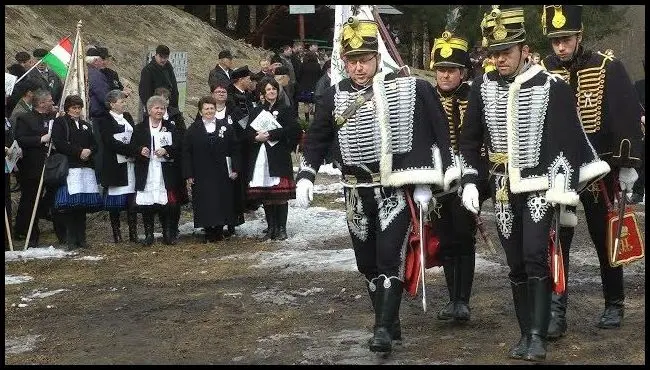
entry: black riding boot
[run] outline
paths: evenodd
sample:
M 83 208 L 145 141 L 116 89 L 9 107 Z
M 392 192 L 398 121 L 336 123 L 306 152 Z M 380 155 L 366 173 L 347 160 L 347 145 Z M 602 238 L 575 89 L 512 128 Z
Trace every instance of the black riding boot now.
M 129 210 L 127 210 L 127 221 L 129 233 L 129 241 L 132 242 L 138 242 L 137 223 L 137 213 Z
M 120 215 L 119 211 L 110 211 L 109 213 L 111 226 L 113 237 L 114 243 L 121 243 L 122 239 L 120 229 Z
M 546 337 L 549 324 L 550 314 L 550 304 L 552 291 L 551 282 L 548 277 L 540 278 L 528 278 L 528 294 L 531 317 L 530 336 L 529 345 L 524 359 L 530 361 L 543 361 L 546 357 Z
M 179 234 L 179 226 L 181 210 L 180 205 L 172 205 L 169 210 L 169 216 L 170 238 L 171 245 L 175 245 L 177 242 Z
M 77 236 L 78 244 L 80 248 L 89 248 L 86 240 L 86 235 L 87 217 L 86 213 L 83 211 L 77 215 Z
M 163 209 L 158 212 L 158 216 L 161 226 L 162 230 L 163 242 L 166 245 L 170 245 L 172 244 L 171 240 L 170 213 L 169 209 Z
M 145 235 L 145 239 L 141 242 L 145 246 L 149 246 L 153 245 L 154 241 L 154 213 L 148 209 L 147 211 L 143 212 L 142 215 L 144 229 Z
M 394 323 L 399 317 L 399 310 L 402 297 L 403 282 L 396 278 L 390 279 L 385 283 L 390 285 L 386 288 L 383 284 L 387 278 L 381 276 L 377 280 L 377 284 L 375 314 L 375 324 L 374 335 L 370 344 L 370 351 L 375 352 L 392 352 L 392 344 L 391 329 Z
M 440 310 L 436 317 L 440 320 L 450 320 L 454 318 L 454 309 L 456 297 L 457 266 L 457 257 L 446 257 L 443 263 L 443 268 L 447 286 L 449 294 L 449 301 L 442 310 Z
M 521 336 L 517 344 L 509 350 L 509 357 L 515 359 L 522 359 L 525 355 L 528 347 L 530 327 L 530 313 L 528 303 L 528 285 L 527 281 L 515 282 L 510 282 L 512 291 L 515 310 L 520 330 Z
M 277 224 L 276 228 L 277 232 L 276 236 L 276 240 L 286 240 L 288 237 L 286 231 L 286 226 L 288 214 L 288 203 L 283 203 L 285 204 L 276 205 L 276 220 Z
M 275 205 L 265 204 L 263 205 L 265 216 L 265 217 L 267 224 L 267 228 L 265 232 L 267 237 L 271 239 L 275 239 L 275 208 L 274 210 Z
M 454 308 L 454 319 L 461 321 L 468 321 L 470 318 L 470 311 L 469 302 L 474 275 L 475 263 L 475 255 L 466 255 L 457 257 L 457 276 L 458 280 L 456 282 L 457 287 L 456 290 L 457 293 Z
M 398 345 L 402 343 L 401 330 L 401 325 L 400 320 L 398 316 L 391 326 L 390 334 L 394 344 Z M 376 303 L 377 305 L 376 298 L 377 294 L 376 293 L 376 286 L 374 285 L 377 279 L 371 283 L 367 283 L 367 288 L 371 302 L 373 310 L 376 314 Z M 368 345 L 370 345 L 372 341 L 372 337 L 368 341 Z M 373 328 L 373 334 L 376 327 L 376 324 Z
M 597 327 L 604 329 L 616 328 L 620 327 L 624 314 L 624 300 L 625 298 L 623 290 L 623 276 L 621 267 L 615 268 L 603 268 L 601 265 L 601 274 L 603 289 L 603 293 L 605 300 L 605 309 L 597 325 Z
M 566 319 L 567 297 L 567 291 L 561 295 L 552 292 L 551 303 L 551 311 L 549 325 L 547 333 L 547 340 L 555 340 L 565 335 L 567 328 Z

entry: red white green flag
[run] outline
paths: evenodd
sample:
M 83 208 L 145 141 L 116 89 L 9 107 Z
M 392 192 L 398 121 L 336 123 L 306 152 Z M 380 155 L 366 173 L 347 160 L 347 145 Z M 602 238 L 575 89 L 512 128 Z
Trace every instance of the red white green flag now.
M 69 63 L 71 59 L 73 51 L 73 46 L 68 36 L 60 41 L 50 52 L 43 57 L 42 62 L 48 65 L 48 67 L 52 70 L 63 80 L 65 80 L 68 72 Z

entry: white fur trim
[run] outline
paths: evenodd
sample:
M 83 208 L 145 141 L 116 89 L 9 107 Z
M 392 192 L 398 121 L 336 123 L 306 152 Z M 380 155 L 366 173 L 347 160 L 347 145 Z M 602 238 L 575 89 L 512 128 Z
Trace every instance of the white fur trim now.
M 560 225 L 566 227 L 573 227 L 577 226 L 578 220 L 578 219 L 575 213 L 566 210 L 566 206 L 561 206 L 560 213 Z
M 580 167 L 579 172 L 579 183 L 577 188 L 579 192 L 590 182 L 601 178 L 611 171 L 611 169 L 608 163 L 601 160 L 599 160 Z
M 579 200 L 579 195 L 574 191 L 567 191 L 563 189 L 559 189 L 554 187 L 547 190 L 545 194 L 546 200 L 552 203 L 568 205 L 574 206 L 578 204 Z
M 453 181 L 459 182 L 460 181 L 461 173 L 461 169 L 455 166 L 451 166 L 445 171 L 443 179 L 444 181 L 443 186 L 444 184 L 443 189 L 446 191 L 450 190 L 450 186 Z
M 440 171 L 428 169 L 416 169 L 399 172 L 393 172 L 387 180 L 382 177 L 382 185 L 392 187 L 398 187 L 409 184 L 419 184 L 428 185 L 433 184 L 441 186 L 443 182 L 443 177 Z

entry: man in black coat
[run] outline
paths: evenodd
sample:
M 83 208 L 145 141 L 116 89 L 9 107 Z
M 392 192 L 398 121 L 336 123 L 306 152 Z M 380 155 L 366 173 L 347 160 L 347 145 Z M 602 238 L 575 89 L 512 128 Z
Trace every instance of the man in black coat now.
M 156 49 L 156 53 L 150 62 L 142 69 L 139 84 L 139 93 L 141 104 L 145 107 L 148 99 L 153 96 L 156 88 L 161 87 L 167 88 L 171 93 L 169 100 L 169 105 L 178 108 L 179 93 L 176 78 L 173 67 L 169 61 L 170 49 L 164 45 L 159 45 Z
M 48 68 L 47 64 L 41 62 L 35 68 L 31 70 L 26 78 L 30 78 L 39 83 L 40 86 L 50 91 L 55 105 L 59 106 L 63 91 L 63 83 L 59 77 L 55 72 Z M 47 50 L 40 48 L 34 50 L 33 55 L 36 59 L 40 60 L 48 54 Z
M 26 237 L 28 230 L 33 207 L 38 196 L 37 192 L 50 140 L 49 123 L 54 117 L 53 103 L 51 93 L 44 89 L 39 89 L 34 93 L 33 104 L 33 110 L 17 117 L 16 126 L 16 139 L 23 152 L 20 180 L 21 195 L 15 222 L 16 239 L 20 240 Z M 38 226 L 39 216 L 44 215 L 53 203 L 55 189 L 46 189 L 46 196 L 39 202 L 39 211 L 35 219 L 30 237 L 30 245 L 35 246 L 38 242 L 40 230 Z M 62 225 L 54 218 L 55 231 L 61 243 L 65 242 L 64 230 L 58 227 Z
M 232 71 L 233 57 L 230 50 L 222 50 L 218 55 L 219 60 L 215 68 L 211 70 L 209 74 L 208 83 L 210 87 L 215 85 L 219 81 L 226 81 L 229 85 L 231 81 Z

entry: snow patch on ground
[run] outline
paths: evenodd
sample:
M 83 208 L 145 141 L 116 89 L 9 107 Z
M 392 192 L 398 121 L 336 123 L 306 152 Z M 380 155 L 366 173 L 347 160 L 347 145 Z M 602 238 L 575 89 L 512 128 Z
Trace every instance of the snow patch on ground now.
M 5 275 L 5 285 L 9 285 L 20 284 L 33 280 L 33 276 L 23 275 Z
M 9 338 L 5 337 L 5 355 L 10 354 L 18 354 L 26 352 L 32 351 L 34 347 L 40 336 L 41 335 L 28 335 L 23 337 Z
M 42 259 L 58 259 L 65 258 L 69 256 L 73 256 L 79 253 L 76 251 L 66 251 L 62 249 L 56 249 L 53 245 L 48 247 L 40 248 L 29 248 L 25 251 L 22 250 L 18 251 L 5 251 L 5 262 L 21 261 L 25 260 Z

